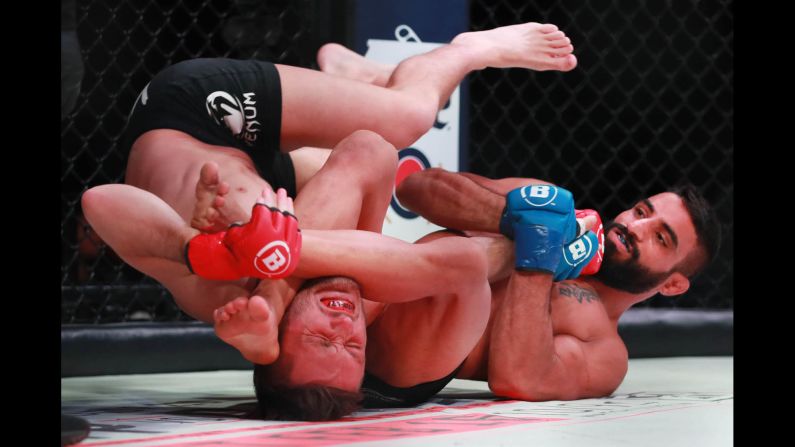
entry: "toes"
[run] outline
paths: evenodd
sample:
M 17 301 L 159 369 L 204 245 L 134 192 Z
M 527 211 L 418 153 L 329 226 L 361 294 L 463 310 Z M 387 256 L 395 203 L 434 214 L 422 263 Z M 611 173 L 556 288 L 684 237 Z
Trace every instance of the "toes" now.
M 233 307 L 236 311 L 244 310 L 247 306 L 248 302 L 248 299 L 241 297 L 239 297 L 231 302 L 231 303 Z
M 558 31 L 558 27 L 556 25 L 552 24 L 542 24 L 539 28 L 539 30 L 543 33 L 552 33 L 556 31 Z
M 565 38 L 554 40 L 550 40 L 548 45 L 552 48 L 558 48 L 562 47 L 571 46 L 571 40 L 567 37 L 563 37 Z
M 567 55 L 567 56 L 559 58 L 559 70 L 564 71 L 569 71 L 573 69 L 577 66 L 577 57 L 572 54 Z
M 263 297 L 256 295 L 250 298 L 248 304 L 248 308 L 250 315 L 252 319 L 260 321 L 269 319 L 270 313 L 270 309 L 267 303 Z
M 543 63 L 547 66 L 541 71 L 552 70 L 565 72 L 571 70 L 577 66 L 577 58 L 572 54 L 564 55 L 566 56 L 549 53 Z
M 567 54 L 572 53 L 574 49 L 572 45 L 568 45 L 561 47 L 557 48 L 553 48 L 548 51 L 550 54 L 557 55 L 563 55 Z
M 235 305 L 235 301 L 234 300 L 225 304 L 223 308 L 225 312 L 230 313 L 228 314 L 233 315 L 237 313 L 237 309 Z
M 545 35 L 544 38 L 549 41 L 560 40 L 564 39 L 566 36 L 564 35 L 566 34 L 561 31 L 555 31 Z
M 216 196 L 216 198 L 214 199 L 212 204 L 213 208 L 222 208 L 225 203 L 225 198 L 221 196 Z
M 219 308 L 214 311 L 214 320 L 217 322 L 228 321 L 231 317 L 225 312 L 223 308 Z
M 200 179 L 201 183 L 208 185 L 213 185 L 218 183 L 218 167 L 216 163 L 212 162 L 206 162 L 202 167 L 200 171 Z
M 229 192 L 230 188 L 229 184 L 225 181 L 221 181 L 218 186 L 217 193 L 217 194 L 221 195 L 225 195 Z

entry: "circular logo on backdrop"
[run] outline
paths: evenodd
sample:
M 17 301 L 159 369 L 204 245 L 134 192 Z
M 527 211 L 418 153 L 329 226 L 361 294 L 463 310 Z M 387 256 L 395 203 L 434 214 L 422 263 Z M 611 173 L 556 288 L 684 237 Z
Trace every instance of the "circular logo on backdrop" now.
M 426 156 L 419 150 L 410 147 L 404 149 L 399 152 L 399 158 L 396 177 L 390 206 L 398 215 L 406 219 L 413 219 L 419 216 L 402 206 L 398 200 L 395 193 L 397 186 L 407 177 L 411 174 L 425 169 L 430 168 L 430 163 Z
M 238 98 L 224 91 L 216 91 L 207 96 L 206 102 L 206 106 L 208 113 L 218 125 L 224 124 L 235 136 L 242 132 L 244 124 L 244 112 L 242 104 Z

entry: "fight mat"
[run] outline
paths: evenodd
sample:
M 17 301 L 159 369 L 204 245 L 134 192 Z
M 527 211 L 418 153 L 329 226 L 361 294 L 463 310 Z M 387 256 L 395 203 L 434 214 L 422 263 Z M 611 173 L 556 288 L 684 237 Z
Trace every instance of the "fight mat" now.
M 674 357 L 631 359 L 627 376 L 621 386 L 610 397 L 570 401 L 526 402 L 496 398 L 485 382 L 454 380 L 430 402 L 413 408 L 360 411 L 339 421 L 318 423 L 252 420 L 245 417 L 255 406 L 251 371 L 225 371 L 62 378 L 61 384 L 62 413 L 87 419 L 91 427 L 90 435 L 79 446 L 180 446 L 335 446 L 350 445 L 373 446 L 515 446 L 540 445 L 669 447 L 673 445 L 728 446 L 733 445 L 733 357 Z

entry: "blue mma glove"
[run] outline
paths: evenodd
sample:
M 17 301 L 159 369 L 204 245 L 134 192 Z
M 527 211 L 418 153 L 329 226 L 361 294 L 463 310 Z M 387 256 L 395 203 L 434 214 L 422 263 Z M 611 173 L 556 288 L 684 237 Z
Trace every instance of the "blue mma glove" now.
M 592 230 L 587 232 L 566 245 L 562 247 L 562 253 L 556 270 L 554 276 L 554 281 L 559 281 L 577 278 L 585 266 L 597 255 L 599 247 L 599 243 L 597 235 Z
M 509 192 L 506 199 L 506 208 L 500 225 L 506 227 L 510 221 L 515 242 L 516 258 L 515 267 L 519 270 L 532 270 L 553 273 L 557 271 L 563 255 L 563 246 L 575 239 L 578 231 L 572 195 L 565 189 L 549 185 L 529 185 Z
M 510 191 L 506 196 L 506 205 L 500 220 L 500 232 L 510 239 L 514 239 L 514 223 L 521 217 L 528 221 L 541 224 L 552 223 L 549 219 L 555 221 L 554 225 L 564 233 L 566 243 L 571 241 L 577 236 L 578 228 L 574 212 L 574 203 L 572 194 L 566 189 L 551 185 L 527 185 Z M 540 210 L 543 214 L 537 214 Z

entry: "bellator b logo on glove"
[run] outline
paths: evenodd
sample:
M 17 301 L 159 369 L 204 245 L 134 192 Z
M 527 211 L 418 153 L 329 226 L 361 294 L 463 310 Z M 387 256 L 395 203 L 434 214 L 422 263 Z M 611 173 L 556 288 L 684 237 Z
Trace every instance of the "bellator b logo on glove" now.
M 251 220 L 245 224 L 233 224 L 224 232 L 197 235 L 188 242 L 186 249 L 186 258 L 189 269 L 195 274 L 207 279 L 222 280 L 232 280 L 247 277 L 254 277 L 264 279 L 276 279 L 286 277 L 293 273 L 298 264 L 302 240 L 296 217 L 291 213 L 270 207 L 262 203 L 256 203 L 253 208 Z
M 254 260 L 254 267 L 264 275 L 280 275 L 289 265 L 291 248 L 283 241 L 274 241 L 269 243 L 258 252 Z

